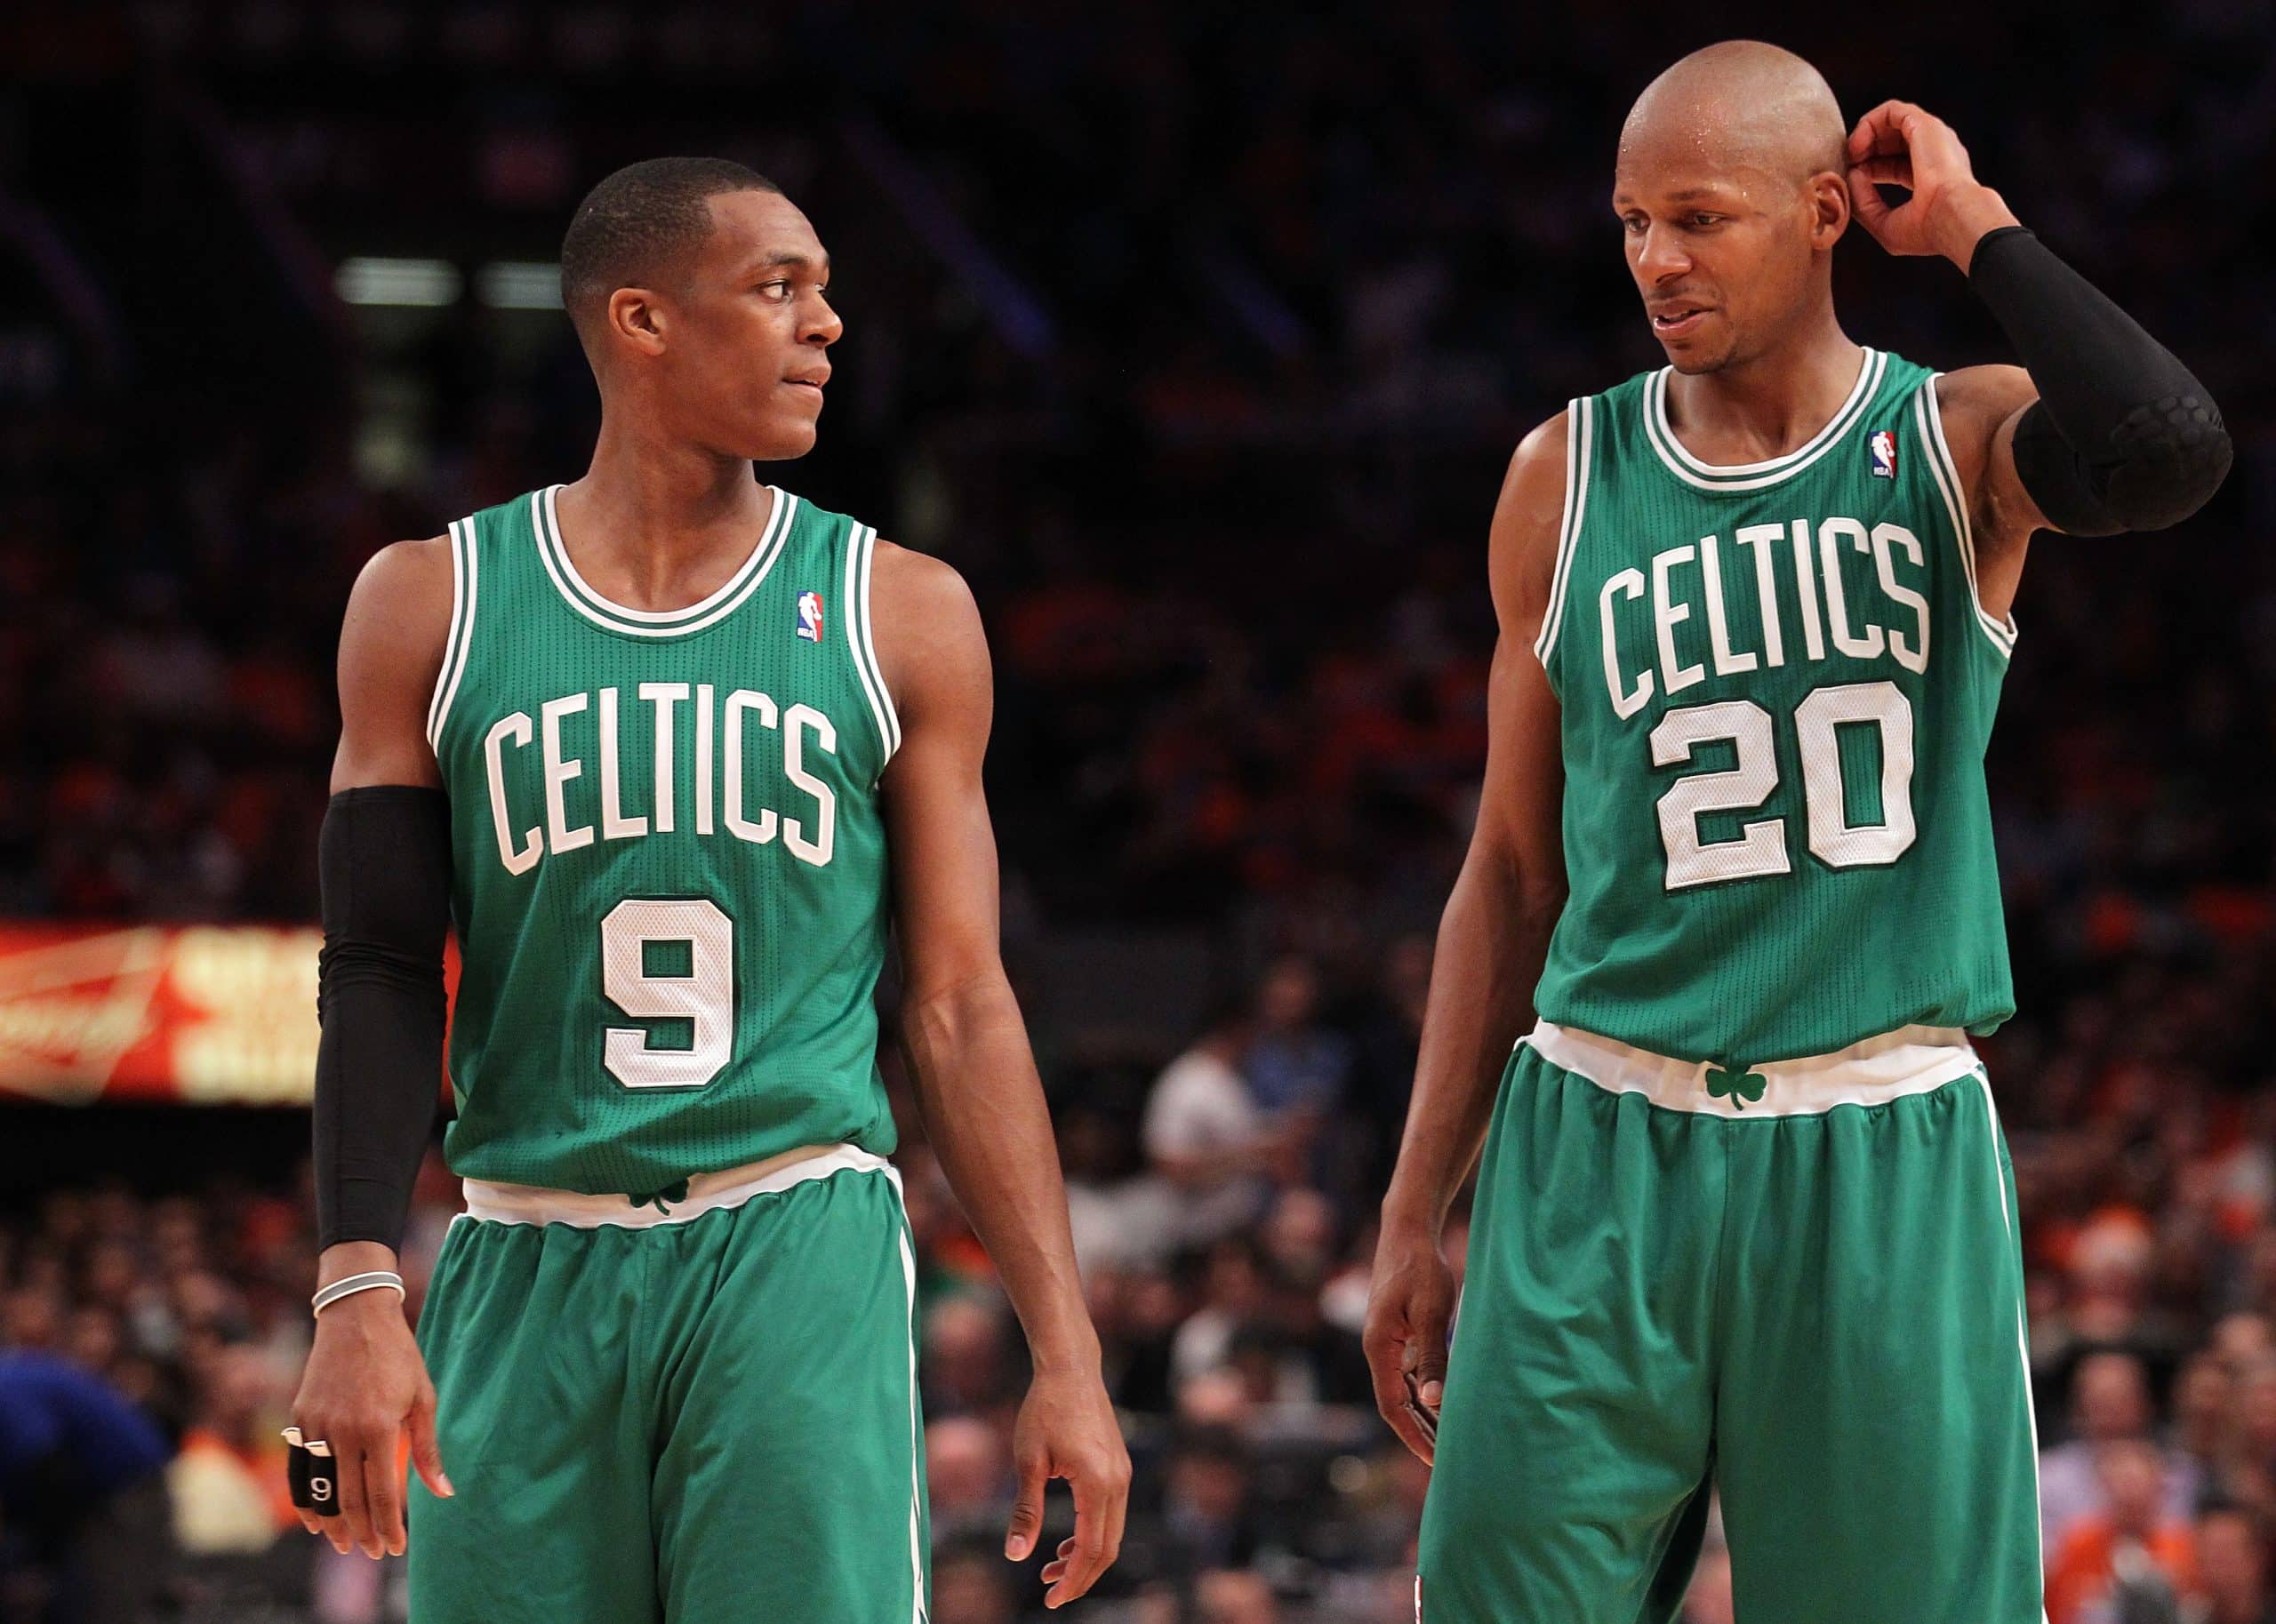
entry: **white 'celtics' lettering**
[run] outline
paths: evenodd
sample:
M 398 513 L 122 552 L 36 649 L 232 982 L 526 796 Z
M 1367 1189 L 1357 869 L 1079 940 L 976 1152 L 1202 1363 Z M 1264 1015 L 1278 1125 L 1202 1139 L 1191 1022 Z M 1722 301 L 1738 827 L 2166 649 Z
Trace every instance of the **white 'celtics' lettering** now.
M 810 836 L 801 820 L 786 816 L 781 822 L 785 844 L 803 860 L 816 867 L 829 863 L 834 843 L 836 799 L 827 785 L 806 770 L 804 763 L 801 732 L 811 730 L 822 751 L 836 754 L 837 730 L 825 714 L 803 703 L 793 705 L 784 717 L 785 771 L 791 781 L 814 798 L 819 808 L 816 828 Z
M 621 811 L 617 740 L 617 689 L 606 687 L 599 692 L 599 729 L 602 831 L 604 840 L 637 837 L 648 832 L 645 816 L 626 817 Z
M 1618 662 L 1614 603 L 1616 595 L 1633 600 L 1643 596 L 1646 589 L 1642 573 L 1631 566 L 1608 578 L 1600 595 L 1599 605 L 1601 629 L 1600 648 L 1615 715 L 1624 721 L 1647 704 L 1654 691 L 1654 679 L 1648 668 L 1639 675 L 1632 690 L 1625 687 Z
M 560 726 L 563 716 L 586 710 L 589 695 L 581 693 L 545 701 L 541 708 L 548 850 L 556 853 L 581 848 L 593 843 L 591 826 L 568 824 L 565 790 L 568 782 L 582 774 L 582 761 L 563 756 Z
M 1671 592 L 1671 573 L 1676 565 L 1692 563 L 1696 554 L 1696 548 L 1687 545 L 1658 553 L 1652 560 L 1653 606 L 1656 640 L 1666 692 L 1671 695 L 1705 678 L 1704 668 L 1697 664 L 1679 664 L 1675 652 L 1674 633 L 1677 625 L 1690 618 L 1691 606 Z
M 1926 672 L 1931 639 L 1926 551 L 1919 538 L 1903 525 L 1833 516 L 1815 524 L 1804 519 L 1737 527 L 1729 551 L 1715 534 L 1662 549 L 1651 556 L 1647 570 L 1628 567 L 1607 578 L 1599 591 L 1600 646 L 1606 685 L 1615 716 L 1624 721 L 1642 709 L 1656 692 L 1670 697 L 1705 679 L 1708 668 L 1693 656 L 1702 640 L 1701 629 L 1687 627 L 1702 611 L 1705 649 L 1718 677 L 1785 667 L 1791 651 L 1782 618 L 1782 591 L 1799 611 L 1800 662 L 1894 660 L 1914 673 Z M 1649 638 L 1623 646 L 1616 604 L 1648 597 L 1649 630 L 1631 625 L 1631 636 Z M 1729 613 L 1730 605 L 1751 599 L 1756 604 L 1757 646 L 1743 646 Z M 1871 560 L 1871 573 L 1863 580 L 1843 575 L 1842 556 L 1853 553 Z M 1785 580 L 1781 580 L 1781 539 L 1790 540 Z
M 759 845 L 772 841 L 777 833 L 778 815 L 772 808 L 762 808 L 755 820 L 743 816 L 742 725 L 741 718 L 744 712 L 756 712 L 762 726 L 772 730 L 777 726 L 777 707 L 769 695 L 741 689 L 728 696 L 725 719 L 725 782 L 724 816 L 729 832 L 738 838 Z
M 653 775 L 624 759 L 621 716 L 637 712 L 616 687 L 559 696 L 540 704 L 538 719 L 518 709 L 492 724 L 483 744 L 490 807 L 500 860 L 509 874 L 525 875 L 543 859 L 603 843 L 672 833 L 679 823 L 678 798 L 693 788 L 694 834 L 713 836 L 715 806 L 727 835 L 751 844 L 781 844 L 799 860 L 819 868 L 831 861 L 837 825 L 837 791 L 817 772 L 814 753 L 835 756 L 838 731 L 826 713 L 802 702 L 782 709 L 769 694 L 748 689 L 730 690 L 722 703 L 712 684 L 640 683 L 634 696 L 649 707 Z M 794 796 L 780 807 L 767 804 L 764 762 L 772 757 Z M 682 786 L 677 772 L 682 727 L 693 730 L 692 786 Z M 573 820 L 573 795 L 589 796 L 597 804 L 599 824 Z M 597 784 L 591 789 L 577 788 L 589 756 L 597 764 Z M 572 741 L 569 719 L 589 716 L 589 733 Z M 635 804 L 644 777 L 650 785 L 645 808 Z M 517 808 L 541 813 L 541 819 L 517 820 Z M 536 747 L 535 761 L 519 754 Z
M 690 685 L 685 683 L 643 682 L 637 690 L 638 697 L 653 705 L 655 712 L 653 724 L 654 769 L 653 818 L 656 833 L 671 833 L 675 828 L 674 805 L 675 789 L 673 738 L 677 724 L 673 707 L 690 699 Z
M 509 738 L 519 748 L 526 748 L 532 737 L 532 722 L 526 714 L 517 711 L 495 722 L 485 737 L 485 750 L 491 808 L 501 860 L 509 874 L 519 876 L 536 865 L 543 852 L 541 831 L 533 825 L 523 832 L 518 841 L 510 829 L 505 793 L 502 748 Z

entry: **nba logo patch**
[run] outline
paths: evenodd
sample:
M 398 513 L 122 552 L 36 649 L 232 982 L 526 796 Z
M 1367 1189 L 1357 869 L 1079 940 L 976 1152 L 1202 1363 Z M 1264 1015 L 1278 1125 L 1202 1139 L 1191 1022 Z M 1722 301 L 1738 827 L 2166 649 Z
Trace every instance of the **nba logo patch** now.
M 812 590 L 803 590 L 797 600 L 797 615 L 796 636 L 802 639 L 818 644 L 822 640 L 825 612 L 821 596 Z
M 1875 431 L 1868 437 L 1871 476 L 1894 479 L 1896 470 L 1896 443 L 1893 431 L 1884 429 Z

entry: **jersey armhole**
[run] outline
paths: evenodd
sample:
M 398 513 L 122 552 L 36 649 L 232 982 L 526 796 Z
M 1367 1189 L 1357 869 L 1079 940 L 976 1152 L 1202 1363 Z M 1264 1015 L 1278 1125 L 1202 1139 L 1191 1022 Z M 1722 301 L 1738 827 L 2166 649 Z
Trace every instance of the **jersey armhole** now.
M 871 571 L 877 532 L 874 527 L 855 524 L 848 540 L 845 600 L 847 605 L 846 634 L 854 668 L 875 724 L 881 748 L 880 772 L 897 750 L 902 737 L 897 715 L 875 652 L 871 610 Z
M 2003 620 L 1990 614 L 1983 606 L 1978 589 L 1971 519 L 1942 422 L 1935 388 L 1938 374 L 1933 374 L 1915 388 L 1914 412 L 1927 463 L 1949 517 L 1971 608 L 1983 636 L 2003 659 L 2011 656 L 2017 630 L 2012 612 Z
M 439 758 L 442 732 L 464 672 L 471 643 L 478 587 L 478 557 L 475 540 L 475 521 L 470 517 L 453 522 L 449 530 L 453 577 L 453 608 L 445 653 L 433 692 L 426 732 L 429 744 Z
M 1573 560 L 1583 521 L 1592 446 L 1593 398 L 1576 397 L 1569 401 L 1566 468 L 1567 481 L 1557 553 L 1549 598 L 1533 649 L 1546 673 L 1561 628 Z

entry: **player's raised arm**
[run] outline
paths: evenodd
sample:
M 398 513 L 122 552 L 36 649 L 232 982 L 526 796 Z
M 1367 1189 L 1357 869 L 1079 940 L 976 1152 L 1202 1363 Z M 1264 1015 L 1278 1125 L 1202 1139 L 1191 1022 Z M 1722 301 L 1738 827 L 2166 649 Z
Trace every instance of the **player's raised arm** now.
M 1022 1561 L 1035 1548 L 1048 1477 L 1069 1479 L 1078 1514 L 1077 1532 L 1043 1571 L 1052 1608 L 1080 1597 L 1118 1556 L 1124 1524 L 1131 1467 L 1100 1373 L 1100 1348 L 1081 1294 L 1070 1230 L 1066 1197 L 1046 1103 L 1022 1020 L 999 956 L 998 860 L 981 773 L 992 716 L 992 682 L 982 623 L 968 588 L 954 570 L 934 559 L 879 543 L 876 568 L 876 637 L 904 734 L 883 781 L 904 975 L 902 1035 L 927 1132 L 946 1175 L 1000 1274 L 1032 1351 L 1035 1377 L 1015 1426 L 1014 1451 L 1021 1480 L 1005 1554 Z
M 373 1556 L 406 1548 L 397 1440 L 408 1425 L 417 1468 L 436 1493 L 451 1493 L 435 1440 L 435 1392 L 403 1312 L 400 1289 L 381 1289 L 397 1269 L 397 1250 L 437 1106 L 445 1022 L 442 955 L 451 900 L 447 803 L 424 726 L 451 618 L 453 589 L 448 541 L 401 542 L 377 554 L 357 579 L 345 617 L 338 662 L 342 726 L 319 852 L 325 944 L 319 975 L 322 1029 L 316 1084 L 315 1158 L 321 1252 L 315 1340 L 292 1417 L 302 1438 L 326 1447 L 301 1467 L 332 1492 L 301 1511 L 304 1524 L 345 1552 L 353 1544 Z M 332 1288 L 354 1288 L 327 1302 Z
M 2013 343 L 2024 366 L 1965 369 L 1941 380 L 1938 400 L 1976 522 L 1987 600 L 2012 594 L 2024 540 L 2038 527 L 2090 536 L 2168 527 L 2194 514 L 2219 487 L 2232 461 L 2232 443 L 2208 391 L 2175 356 L 2019 223 L 1999 194 L 1977 180 L 1964 147 L 1943 121 L 1909 102 L 1889 101 L 1864 115 L 1849 135 L 1850 185 L 1856 219 L 1893 254 L 1941 254 L 1960 268 Z M 1911 196 L 1893 206 L 1878 190 L 1882 184 L 1907 188 Z
M 1514 1045 L 1530 1018 L 1532 996 L 1567 890 L 1559 822 L 1562 786 L 1559 705 L 1533 648 L 1548 604 L 1565 493 L 1567 415 L 1561 413 L 1525 437 L 1511 463 L 1492 524 L 1489 571 L 1500 633 L 1489 679 L 1489 746 L 1476 828 L 1439 929 L 1410 1112 L 1390 1188 L 1384 1201 L 1365 1340 L 1379 1408 L 1403 1441 L 1427 1462 L 1433 1454 L 1431 1431 L 1441 1394 L 1455 1284 L 1439 1247 L 1445 1216 L 1480 1150 L 1496 1090 Z

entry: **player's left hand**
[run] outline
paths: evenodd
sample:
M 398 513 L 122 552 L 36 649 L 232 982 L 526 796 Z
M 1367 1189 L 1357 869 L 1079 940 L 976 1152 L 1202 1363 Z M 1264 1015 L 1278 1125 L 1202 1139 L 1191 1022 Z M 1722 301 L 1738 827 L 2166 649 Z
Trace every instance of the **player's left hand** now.
M 1975 179 L 1967 150 L 1948 124 L 1913 103 L 1890 100 L 1861 118 L 1847 140 L 1848 180 L 1854 216 L 1883 247 L 1897 255 L 1942 254 L 1966 270 L 1975 244 L 1992 228 L 2019 223 L 1999 195 Z M 1878 189 L 1883 184 L 1906 188 L 1911 196 L 1893 207 Z
M 1125 1525 L 1131 1467 L 1114 1411 L 1095 1370 L 1036 1376 L 1018 1412 L 1013 1443 L 1020 1482 L 1005 1547 L 1007 1559 L 1022 1561 L 1033 1552 L 1042 1526 L 1046 1485 L 1052 1477 L 1065 1478 L 1072 1489 L 1077 1518 L 1075 1533 L 1043 1569 L 1046 1607 L 1056 1609 L 1085 1595 L 1118 1557 Z

